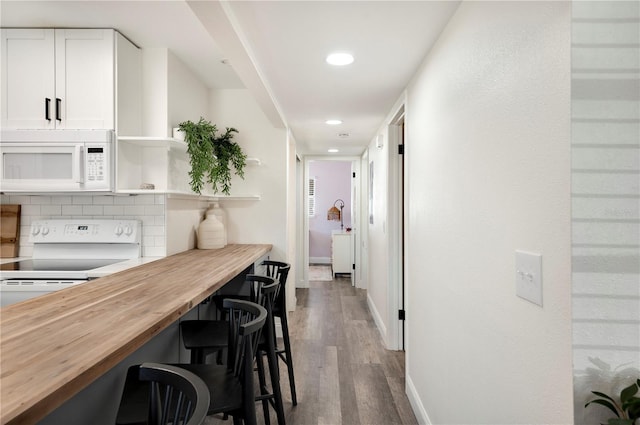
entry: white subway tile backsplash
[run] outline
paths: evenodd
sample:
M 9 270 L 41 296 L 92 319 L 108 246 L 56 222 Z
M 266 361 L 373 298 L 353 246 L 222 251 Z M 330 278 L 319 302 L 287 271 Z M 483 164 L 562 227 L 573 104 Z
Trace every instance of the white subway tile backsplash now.
M 117 196 L 115 197 L 114 198 L 114 204 L 117 205 L 133 205 L 134 203 L 134 198 L 136 197 L 130 196 Z
M 89 196 L 73 196 L 72 199 L 72 204 L 77 205 L 84 205 L 93 204 L 93 197 Z
M 156 202 L 153 195 L 139 195 L 132 198 L 134 198 L 134 203 L 137 205 L 152 205 Z
M 113 205 L 114 203 L 114 197 L 112 196 L 94 196 L 93 199 L 93 204 L 96 205 Z
M 85 216 L 102 216 L 104 213 L 104 207 L 101 205 L 83 205 L 82 210 L 82 214 Z
M 33 246 L 27 246 L 29 245 L 23 246 L 21 242 L 21 245 L 19 249 L 19 256 L 24 257 L 31 257 L 33 254 Z
M 71 196 L 52 196 L 51 199 L 51 204 L 57 204 L 61 205 L 66 204 L 71 204 L 72 200 Z
M 66 216 L 81 215 L 82 215 L 83 208 L 82 205 L 62 205 L 62 215 Z
M 40 204 L 38 205 L 50 204 L 51 202 L 51 197 L 47 196 L 33 196 L 31 200 L 31 204 Z
M 106 205 L 103 207 L 103 211 L 105 215 L 120 216 L 124 215 L 124 206 L 120 205 Z
M 23 195 L 10 195 L 9 198 L 9 204 L 18 204 L 23 205 L 32 203 L 31 200 L 34 197 Z
M 141 216 L 145 215 L 145 211 L 144 206 L 140 205 L 125 205 L 124 209 L 124 213 L 125 215 L 134 216 Z
M 137 196 L 101 195 L 82 196 L 58 195 L 45 196 L 39 195 L 8 195 L 4 194 L 1 199 L 4 204 L 22 204 L 20 248 L 20 256 L 31 256 L 33 252 L 33 247 L 29 240 L 30 225 L 34 219 L 59 218 L 98 219 L 102 218 L 117 219 L 136 219 L 142 221 L 142 256 L 166 256 L 165 201 L 165 195 L 141 195 Z
M 24 215 L 31 215 L 29 216 L 41 215 L 41 205 L 36 205 L 29 204 L 25 205 L 21 205 L 21 214 Z
M 144 215 L 149 216 L 155 216 L 155 217 L 163 215 L 164 207 L 163 205 L 145 205 L 144 208 Z
M 162 226 L 158 226 L 152 225 L 150 226 L 143 226 L 143 234 L 146 236 L 164 236 L 165 234 L 165 228 Z
M 162 257 L 166 255 L 165 247 L 150 247 L 144 246 L 142 250 L 143 254 L 142 255 L 146 257 Z
M 41 208 L 41 214 L 44 216 L 60 216 L 62 213 L 62 206 L 60 205 L 55 205 L 50 204 L 46 205 L 42 205 Z

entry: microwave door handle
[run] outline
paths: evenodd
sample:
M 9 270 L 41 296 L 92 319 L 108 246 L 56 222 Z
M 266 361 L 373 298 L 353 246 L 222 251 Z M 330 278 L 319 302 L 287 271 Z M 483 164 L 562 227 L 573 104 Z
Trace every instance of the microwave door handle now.
M 84 160 L 84 146 L 78 144 L 75 148 L 75 154 L 76 160 L 74 164 L 74 175 L 77 176 L 77 183 L 81 184 L 85 183 L 84 177 L 85 173 Z

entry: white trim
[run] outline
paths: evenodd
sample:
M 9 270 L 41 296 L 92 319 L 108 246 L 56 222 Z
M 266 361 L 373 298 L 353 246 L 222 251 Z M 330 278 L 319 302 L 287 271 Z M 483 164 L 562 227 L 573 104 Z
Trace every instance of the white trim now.
M 398 123 L 404 120 L 405 105 L 403 96 L 396 106 L 387 126 L 388 142 L 388 173 L 387 204 L 396 207 L 388 209 L 388 229 L 387 240 L 389 251 L 389 259 L 387 299 L 388 315 L 388 348 L 392 350 L 402 350 L 402 335 L 404 323 L 398 318 L 398 313 L 402 306 L 402 287 L 401 283 L 403 271 L 403 266 L 401 257 L 403 238 L 401 227 L 403 207 L 400 203 L 400 197 L 402 181 L 400 168 L 401 158 L 396 148 L 402 137 Z
M 385 347 L 389 349 L 387 329 L 382 318 L 368 292 L 367 293 L 367 304 L 373 319 L 381 336 L 383 342 Z
M 325 264 L 329 265 L 332 264 L 331 258 L 329 257 L 309 257 L 309 264 Z
M 405 391 L 413 411 L 416 417 L 418 423 L 422 425 L 432 425 L 433 423 L 430 419 L 423 405 L 412 381 L 408 375 L 406 377 L 406 382 Z

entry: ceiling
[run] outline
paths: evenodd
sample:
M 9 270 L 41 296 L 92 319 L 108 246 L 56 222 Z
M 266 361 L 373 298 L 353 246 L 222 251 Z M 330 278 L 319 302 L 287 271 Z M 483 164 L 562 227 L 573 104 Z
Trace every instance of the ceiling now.
M 2 0 L 0 4 L 0 24 L 4 27 L 94 27 L 115 28 L 141 48 L 167 47 L 212 89 L 249 88 L 275 125 L 289 127 L 295 137 L 300 154 L 326 155 L 329 148 L 339 148 L 337 155 L 360 155 L 375 136 L 378 129 L 457 7 L 460 1 L 197 1 L 172 0 L 166 1 L 14 1 Z M 325 57 L 334 50 L 353 53 L 354 63 L 344 67 L 335 67 L 325 63 Z M 324 121 L 335 118 L 344 121 L 339 126 L 327 126 Z

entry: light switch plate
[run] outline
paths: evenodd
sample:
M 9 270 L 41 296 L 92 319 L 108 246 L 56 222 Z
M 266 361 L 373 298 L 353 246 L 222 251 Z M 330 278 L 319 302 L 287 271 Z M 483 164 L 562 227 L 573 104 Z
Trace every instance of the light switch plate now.
M 516 289 L 516 295 L 540 306 L 543 306 L 542 289 L 542 255 L 540 254 L 521 251 L 516 251 L 515 273 Z

